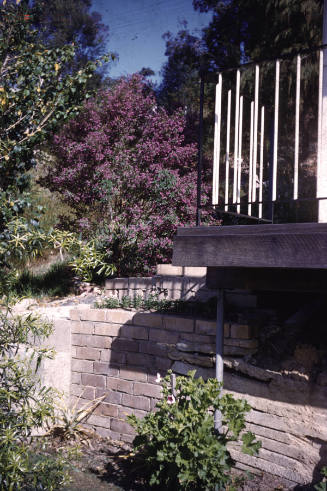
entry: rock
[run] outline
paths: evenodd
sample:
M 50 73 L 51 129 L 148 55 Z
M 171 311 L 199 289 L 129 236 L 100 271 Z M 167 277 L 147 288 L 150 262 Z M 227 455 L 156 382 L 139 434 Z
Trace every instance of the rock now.
M 208 354 L 215 354 L 215 345 L 213 344 L 189 343 L 184 342 L 180 342 L 176 344 L 176 348 L 180 351 L 187 352 L 192 352 Z
M 198 366 L 210 368 L 214 366 L 215 363 L 213 359 L 214 358 L 193 354 L 186 354 L 184 358 L 185 361 L 187 362 Z
M 172 371 L 177 374 L 182 375 L 187 375 L 188 372 L 195 369 L 194 365 L 187 363 L 179 361 L 175 361 L 175 362 L 172 367 Z M 197 377 L 201 377 L 204 379 L 212 378 L 216 375 L 215 374 L 213 369 L 208 369 L 200 367 L 202 368 L 196 368 L 196 375 Z
M 26 298 L 14 305 L 13 312 L 16 313 L 23 312 L 27 310 L 31 310 L 32 307 L 38 307 L 38 305 L 35 299 L 31 298 Z
M 173 351 L 168 352 L 168 357 L 172 360 L 183 360 L 183 353 L 180 352 L 176 350 L 171 350 Z

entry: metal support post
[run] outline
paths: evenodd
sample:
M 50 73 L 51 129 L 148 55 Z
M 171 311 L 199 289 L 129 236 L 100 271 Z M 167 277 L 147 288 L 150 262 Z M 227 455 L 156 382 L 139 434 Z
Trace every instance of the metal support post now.
M 222 385 L 223 381 L 223 359 L 224 337 L 224 289 L 218 290 L 217 305 L 217 312 L 216 335 L 216 378 Z M 215 413 L 214 423 L 215 429 L 219 432 L 221 431 L 222 423 L 222 419 L 220 411 L 216 410 Z

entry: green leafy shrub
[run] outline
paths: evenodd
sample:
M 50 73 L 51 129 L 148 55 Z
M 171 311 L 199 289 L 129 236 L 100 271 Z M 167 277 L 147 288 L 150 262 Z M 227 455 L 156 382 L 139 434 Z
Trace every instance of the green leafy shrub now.
M 54 418 L 54 391 L 42 386 L 37 375 L 37 371 L 43 359 L 53 357 L 53 351 L 42 347 L 42 341 L 51 333 L 51 325 L 45 322 L 34 314 L 22 316 L 14 316 L 9 307 L 0 312 L 0 489 L 4 491 L 24 488 L 37 489 L 58 489 L 66 483 L 68 478 L 67 460 L 62 453 L 52 456 L 41 451 L 44 441 L 41 437 L 33 436 L 44 427 L 47 422 Z
M 163 399 L 157 403 L 157 411 L 146 415 L 142 420 L 133 415 L 127 417 L 128 421 L 136 430 L 137 434 L 133 443 L 137 457 L 141 461 L 151 486 L 161 485 L 160 489 L 179 490 L 204 490 L 225 489 L 232 481 L 230 470 L 233 465 L 233 461 L 227 449 L 227 442 L 238 440 L 245 427 L 245 413 L 251 409 L 245 400 L 236 400 L 231 394 L 221 395 L 221 386 L 216 379 L 209 379 L 205 382 L 202 378 L 195 378 L 195 371 L 188 372 L 188 377 L 181 376 L 176 378 L 175 396 L 172 392 L 169 373 L 162 381 Z M 261 445 L 252 433 L 248 432 L 241 437 L 243 452 L 253 455 L 257 452 Z M 214 410 L 218 410 L 222 413 L 223 432 L 219 433 L 214 430 Z
M 318 483 L 314 486 L 315 490 L 320 491 L 327 491 L 327 467 L 323 467 L 321 470 L 321 473 L 323 477 L 322 481 Z
M 47 233 L 41 230 L 38 225 L 34 225 L 24 218 L 18 218 L 7 224 L 6 236 L 0 237 L 0 268 L 5 269 L 7 279 L 17 284 L 17 271 L 25 266 L 29 260 L 42 255 L 45 251 L 54 250 L 58 251 L 63 262 L 65 253 L 71 257 L 67 264 L 78 277 L 85 281 L 91 281 L 96 276 L 111 276 L 115 271 L 115 267 L 109 261 L 109 254 L 100 249 L 95 241 L 91 241 L 87 242 L 83 241 L 74 233 L 60 230 L 51 230 Z M 10 270 L 16 270 L 15 277 L 11 278 L 9 274 Z
M 95 303 L 95 308 L 106 308 L 111 309 L 120 308 L 142 310 L 148 310 L 169 313 L 191 315 L 199 315 L 209 319 L 215 319 L 217 307 L 217 299 L 213 298 L 205 302 L 181 300 L 159 299 L 159 294 L 150 294 L 145 298 L 139 294 L 134 297 L 124 296 L 120 299 L 116 297 L 109 297 L 105 298 L 100 301 Z

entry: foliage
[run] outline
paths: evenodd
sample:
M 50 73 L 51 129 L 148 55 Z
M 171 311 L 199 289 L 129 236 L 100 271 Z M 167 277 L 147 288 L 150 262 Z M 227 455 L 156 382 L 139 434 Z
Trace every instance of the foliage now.
M 116 265 L 118 275 L 149 273 L 157 262 L 166 262 L 170 258 L 173 236 L 177 226 L 184 225 L 194 220 L 196 198 L 195 146 L 183 144 L 184 118 L 179 112 L 169 116 L 165 110 L 157 105 L 151 89 L 139 74 L 122 80 L 110 90 L 100 93 L 98 98 L 88 102 L 82 114 L 67 126 L 55 137 L 53 149 L 57 158 L 56 163 L 50 167 L 47 178 L 42 181 L 52 190 L 62 193 L 63 198 L 76 212 L 80 229 L 85 236 L 96 233 L 99 240 L 112 253 L 111 261 Z
M 198 113 L 198 107 L 199 89 L 198 84 L 200 67 L 204 49 L 203 45 L 203 41 L 189 32 L 185 23 L 175 37 L 171 32 L 167 32 L 162 36 L 166 42 L 166 49 L 165 54 L 167 58 L 167 62 L 163 65 L 161 72 L 162 76 L 162 82 L 158 91 L 159 100 L 164 102 L 166 108 L 175 110 L 180 107 L 186 108 L 187 113 Z
M 39 37 L 44 44 L 52 48 L 59 48 L 67 44 L 74 42 L 76 47 L 74 58 L 70 64 L 69 70 L 75 72 L 80 68 L 84 66 L 88 60 L 93 60 L 100 56 L 104 53 L 107 39 L 108 27 L 102 23 L 101 15 L 98 12 L 90 11 L 91 5 L 91 0 L 67 0 L 63 2 L 60 0 L 47 1 L 43 0 L 33 0 L 33 25 L 37 28 Z M 92 76 L 88 81 L 88 87 L 98 88 L 103 82 L 103 77 L 105 73 L 104 67 L 100 67 Z
M 84 442 L 88 442 L 91 432 L 85 428 L 81 426 L 81 423 L 85 423 L 88 418 L 103 400 L 106 396 L 102 396 L 91 401 L 87 401 L 83 406 L 78 407 L 82 394 L 76 401 L 74 405 L 70 407 L 65 404 L 59 405 L 59 412 L 56 417 L 56 423 L 50 428 L 49 434 L 55 437 L 60 437 L 61 440 L 76 440 L 78 439 Z
M 196 9 L 203 12 L 213 11 L 213 17 L 208 27 L 204 29 L 204 39 L 207 49 L 207 55 L 214 70 L 236 66 L 245 61 L 252 60 L 273 59 L 284 54 L 320 45 L 322 37 L 322 0 L 307 0 L 299 2 L 295 0 L 268 0 L 264 2 L 260 0 L 193 0 L 193 4 Z
M 34 0 L 33 5 L 33 9 L 34 15 L 33 22 L 39 30 L 39 34 L 45 43 L 52 47 L 61 47 L 69 43 L 76 42 L 78 46 L 78 58 L 94 59 L 103 53 L 108 27 L 101 24 L 101 15 L 97 12 L 90 12 L 91 4 L 91 0 L 67 0 L 63 2 L 59 0 L 53 0 L 51 3 L 44 0 Z
M 170 386 L 170 373 L 162 380 L 162 387 L 163 399 L 157 403 L 157 411 L 146 415 L 142 420 L 133 415 L 127 418 L 130 424 L 136 429 L 137 433 L 133 443 L 137 456 L 141 458 L 150 477 L 150 485 L 159 485 L 167 489 L 205 489 L 209 490 L 224 489 L 231 481 L 230 470 L 233 462 L 226 447 L 228 442 L 237 440 L 245 427 L 244 414 L 250 410 L 250 406 L 243 400 L 236 400 L 229 394 L 221 395 L 221 386 L 216 379 L 209 379 L 205 382 L 201 378 L 195 378 L 195 371 L 188 372 L 188 377 L 177 377 L 175 395 Z M 247 432 L 241 438 L 243 443 L 242 448 L 243 452 L 254 455 L 260 447 L 260 443 L 255 441 L 253 433 Z M 218 434 L 214 429 L 213 409 L 221 411 L 224 428 L 223 432 Z
M 11 280 L 12 288 L 17 289 L 17 280 L 19 276 L 17 273 L 10 273 L 11 269 L 21 267 L 26 263 L 28 259 L 41 255 L 45 250 L 50 249 L 59 250 L 62 260 L 66 251 L 71 257 L 68 263 L 75 274 L 85 281 L 90 281 L 94 276 L 98 275 L 111 276 L 115 270 L 114 266 L 107 261 L 108 255 L 97 249 L 97 245 L 94 240 L 88 242 L 82 241 L 75 233 L 59 230 L 54 230 L 47 232 L 40 230 L 37 224 L 32 224 L 28 221 L 21 218 L 13 220 L 9 223 L 0 243 L 0 266 L 6 269 L 6 274 L 2 277 L 7 281 Z M 36 281 L 35 287 L 38 282 L 40 288 L 43 280 L 47 283 L 48 278 L 46 275 L 40 282 Z M 52 273 L 49 273 L 51 280 Z M 56 277 L 56 271 L 53 272 Z
M 314 486 L 315 490 L 320 491 L 327 491 L 327 467 L 323 467 L 321 470 L 321 473 L 323 477 L 322 481 L 317 484 Z
M 0 124 L 0 166 L 1 170 L 0 189 L 0 232 L 5 228 L 5 224 L 23 210 L 28 205 L 29 197 L 26 191 L 29 180 L 27 172 L 35 163 L 33 153 L 36 146 L 47 139 L 56 128 L 71 117 L 77 114 L 85 97 L 87 82 L 102 61 L 88 62 L 84 68 L 73 74 L 69 73 L 69 67 L 75 55 L 76 48 L 73 43 L 59 48 L 50 48 L 42 44 L 39 40 L 37 31 L 33 27 L 33 10 L 28 9 L 25 3 L 4 3 L 0 8 Z
M 51 333 L 51 326 L 33 314 L 29 314 L 22 317 L 14 316 L 8 306 L 0 314 L 0 442 L 0 487 L 4 490 L 20 489 L 25 485 L 32 485 L 34 490 L 46 484 L 46 489 L 55 489 L 67 482 L 67 463 L 63 455 L 59 455 L 58 459 L 44 455 L 35 460 L 31 451 L 31 446 L 37 437 L 33 437 L 54 415 L 54 390 L 42 386 L 36 375 L 38 369 L 42 360 L 54 356 L 52 351 L 42 347 L 42 341 Z
M 132 297 L 128 296 L 124 296 L 120 299 L 116 297 L 109 297 L 105 298 L 100 301 L 95 303 L 95 308 L 104 308 L 113 309 L 120 308 L 142 310 L 149 310 L 170 313 L 193 315 L 201 315 L 207 318 L 215 318 L 217 307 L 217 301 L 215 297 L 206 302 L 179 300 L 171 300 L 167 298 L 160 299 L 158 293 L 153 293 L 145 297 L 138 295 Z

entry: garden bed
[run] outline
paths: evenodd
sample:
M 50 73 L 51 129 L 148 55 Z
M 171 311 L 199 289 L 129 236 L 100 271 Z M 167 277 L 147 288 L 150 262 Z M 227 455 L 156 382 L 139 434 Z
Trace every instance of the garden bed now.
M 124 491 L 137 491 L 141 490 L 146 491 L 150 490 L 142 478 L 138 473 L 131 459 L 122 457 L 127 457 L 130 453 L 128 449 L 123 450 L 108 439 L 97 437 L 91 441 L 92 447 L 84 446 L 82 450 L 82 457 L 74 466 L 72 474 L 72 483 L 64 489 L 67 491 L 101 490 Z M 237 487 L 237 491 L 274 491 L 272 490 L 287 491 L 295 490 L 300 491 L 313 491 L 315 487 L 309 486 L 303 487 L 290 485 L 287 481 L 267 473 L 253 475 L 245 475 L 245 482 Z M 237 470 L 234 476 L 240 476 Z

